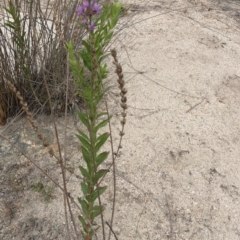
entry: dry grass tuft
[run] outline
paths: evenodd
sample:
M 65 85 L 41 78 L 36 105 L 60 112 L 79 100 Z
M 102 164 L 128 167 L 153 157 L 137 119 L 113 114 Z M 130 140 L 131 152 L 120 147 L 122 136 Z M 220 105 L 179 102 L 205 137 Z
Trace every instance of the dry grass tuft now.
M 72 41 L 77 48 L 81 48 L 81 40 L 85 33 L 83 29 L 76 23 L 76 6 L 82 1 L 74 0 L 70 3 L 66 1 L 55 0 L 55 1 L 46 0 L 44 5 L 40 0 L 32 1 L 6 1 L 4 0 L 2 4 L 7 11 L 1 11 L 0 22 L 0 56 L 1 60 L 0 65 L 0 124 L 2 125 L 6 123 L 7 118 L 14 116 L 21 110 L 21 105 L 15 95 L 9 88 L 8 81 L 16 87 L 23 98 L 28 104 L 30 110 L 37 110 L 46 113 L 50 113 L 49 101 L 43 78 L 45 77 L 49 88 L 54 111 L 63 112 L 64 108 L 66 94 L 66 80 L 68 76 L 67 65 L 67 55 L 65 47 L 62 40 L 67 41 Z M 68 96 L 72 96 L 68 100 L 69 109 L 75 100 L 73 83 L 68 89 Z M 56 26 L 53 20 L 53 14 L 58 25 Z M 61 35 L 57 34 L 57 30 L 61 32 Z

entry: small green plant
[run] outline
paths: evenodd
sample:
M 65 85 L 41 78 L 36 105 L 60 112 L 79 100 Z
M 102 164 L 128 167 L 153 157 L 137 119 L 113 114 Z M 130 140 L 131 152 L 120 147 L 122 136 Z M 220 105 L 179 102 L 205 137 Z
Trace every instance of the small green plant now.
M 88 34 L 87 39 L 82 41 L 84 48 L 78 52 L 74 52 L 74 47 L 72 43 L 67 43 L 67 47 L 69 56 L 69 62 L 75 82 L 76 92 L 83 101 L 85 110 L 84 112 L 78 112 L 78 117 L 85 127 L 84 131 L 79 131 L 77 136 L 82 146 L 82 155 L 85 162 L 85 165 L 79 167 L 84 180 L 81 184 L 81 189 L 84 197 L 78 198 L 83 214 L 78 216 L 83 228 L 82 234 L 85 240 L 92 238 L 99 227 L 96 225 L 95 218 L 101 215 L 103 236 L 105 240 L 104 226 L 104 222 L 102 213 L 104 209 L 102 205 L 100 196 L 104 193 L 107 187 L 100 184 L 102 180 L 109 170 L 101 168 L 101 164 L 109 157 L 109 151 L 101 151 L 102 147 L 108 140 L 110 133 L 103 130 L 109 124 L 110 118 L 108 111 L 104 112 L 100 112 L 98 106 L 103 99 L 107 90 L 104 83 L 108 73 L 107 66 L 104 62 L 106 56 L 106 48 L 113 36 L 113 30 L 117 23 L 121 9 L 121 4 L 117 3 L 111 4 L 105 4 L 101 6 L 89 0 L 84 2 L 78 9 L 78 14 L 80 18 L 80 24 L 87 30 Z M 126 101 L 123 77 L 121 68 L 117 68 L 116 72 L 119 76 L 119 86 L 121 90 L 122 102 L 122 107 L 126 110 Z M 116 57 L 116 53 L 113 49 L 112 53 L 115 65 L 118 66 Z M 124 119 L 122 123 L 124 126 L 126 114 L 124 113 Z M 123 136 L 123 132 L 119 135 Z
M 38 182 L 34 184 L 31 187 L 32 190 L 41 194 L 46 202 L 49 202 L 50 201 L 52 197 L 52 192 L 53 190 L 50 186 L 46 185 L 42 184 L 44 183 Z

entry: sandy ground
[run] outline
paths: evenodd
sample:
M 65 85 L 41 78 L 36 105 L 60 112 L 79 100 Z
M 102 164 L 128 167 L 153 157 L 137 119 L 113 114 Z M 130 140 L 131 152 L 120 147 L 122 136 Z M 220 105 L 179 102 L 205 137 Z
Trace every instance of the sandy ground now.
M 186 0 L 146 1 L 129 0 L 126 15 L 122 17 L 115 43 L 123 66 L 128 92 L 128 114 L 125 136 L 117 163 L 117 201 L 114 230 L 119 239 L 126 240 L 138 239 L 149 240 L 167 239 L 202 240 L 240 240 L 240 120 L 240 34 L 239 30 L 240 16 L 240 1 L 202 1 Z M 19 154 L 10 144 L 0 143 L 1 159 L 0 196 L 1 203 L 0 238 L 5 240 L 10 239 L 67 239 L 64 230 L 64 214 L 60 192 Z M 53 161 L 42 148 L 27 124 L 22 130 L 13 125 L 3 132 L 29 154 L 37 159 L 40 165 L 54 175 L 54 179 L 61 181 L 60 173 Z M 69 165 L 77 167 L 80 158 L 77 149 L 78 143 L 74 135 L 75 131 L 71 117 L 68 129 L 68 141 Z M 32 191 L 30 185 L 39 181 L 53 188 L 50 202 L 46 204 L 42 195 Z M 73 197 L 79 196 L 79 179 L 73 174 L 68 176 L 70 190 Z M 112 112 L 115 118 L 113 125 L 119 128 L 115 93 L 117 89 L 113 88 L 109 97 Z M 46 117 L 38 117 L 39 124 L 49 139 L 53 139 L 53 131 Z M 106 193 L 105 204 L 110 207 L 109 202 L 112 198 L 111 186 Z M 64 126 L 63 119 L 58 119 L 60 133 Z M 108 209 L 105 216 L 108 220 Z M 74 174 L 79 174 L 77 168 Z

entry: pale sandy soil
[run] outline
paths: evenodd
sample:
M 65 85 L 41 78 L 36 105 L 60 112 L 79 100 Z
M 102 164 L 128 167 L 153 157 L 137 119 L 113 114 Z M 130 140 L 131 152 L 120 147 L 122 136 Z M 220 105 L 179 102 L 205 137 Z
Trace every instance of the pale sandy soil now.
M 240 33 L 239 29 L 240 17 L 240 1 L 196 1 L 192 0 L 164 1 L 157 0 L 153 1 L 127 0 L 129 9 L 121 20 L 115 43 L 125 74 L 126 84 L 128 91 L 128 114 L 125 136 L 117 163 L 117 200 L 114 230 L 120 240 L 142 239 L 147 240 L 169 239 L 200 240 L 236 240 L 240 239 L 240 111 Z M 0 202 L 1 217 L 0 224 L 0 239 L 67 239 L 64 228 L 65 224 L 61 193 L 20 154 L 10 145 L 1 140 L 0 154 Z M 61 181 L 60 171 L 54 161 L 41 146 L 28 125 L 24 128 L 20 128 L 18 123 L 10 126 L 7 130 L 1 129 L 12 141 L 37 160 L 39 164 L 51 174 L 55 180 Z M 80 156 L 77 150 L 78 143 L 74 135 L 75 131 L 72 117 L 68 129 L 68 151 L 69 166 L 79 166 Z M 30 185 L 39 181 L 53 187 L 50 203 L 44 202 L 43 196 L 32 191 Z M 54 141 L 53 130 L 49 125 L 49 119 L 43 116 L 38 118 L 38 122 L 50 141 Z M 79 179 L 73 174 L 68 176 L 68 183 L 71 194 L 75 199 L 79 194 Z M 109 97 L 112 112 L 115 118 L 113 125 L 117 131 L 119 127 L 118 120 L 115 87 Z M 111 186 L 105 193 L 106 219 L 109 220 L 109 210 L 112 197 Z M 61 136 L 63 135 L 64 122 L 61 118 L 57 120 Z M 80 174 L 76 167 L 75 174 Z M 77 216 L 78 211 L 74 209 Z

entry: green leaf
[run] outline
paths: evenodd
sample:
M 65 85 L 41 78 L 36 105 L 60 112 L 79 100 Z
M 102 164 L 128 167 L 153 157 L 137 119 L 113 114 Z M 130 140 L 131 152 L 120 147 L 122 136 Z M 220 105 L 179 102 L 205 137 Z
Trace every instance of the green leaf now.
M 94 44 L 95 48 L 99 48 L 101 50 L 102 49 L 101 46 L 101 42 L 103 41 L 104 37 L 102 33 L 100 32 L 96 34 L 95 43 Z
M 94 99 L 97 103 L 98 104 L 103 98 L 104 94 L 104 90 L 99 89 L 99 92 L 95 99 Z M 99 81 L 101 81 L 100 79 Z
M 109 55 L 110 54 L 105 54 L 104 56 L 102 53 L 98 59 L 99 63 L 103 63 L 101 62 L 106 59 Z M 106 77 L 103 78 L 103 76 L 102 79 L 105 79 Z M 102 74 L 100 75 L 102 76 Z M 101 66 L 100 67 L 101 69 Z M 108 71 L 107 72 L 108 74 Z
M 91 215 L 93 219 L 100 215 L 104 210 L 104 208 L 102 205 L 101 207 L 97 205 L 96 204 L 93 208 L 93 210 L 91 214 Z
M 84 70 L 81 63 L 80 63 L 79 59 L 77 60 L 76 61 L 75 54 L 73 45 L 70 41 L 69 43 L 66 43 L 67 47 L 68 55 L 69 64 L 72 72 L 73 77 L 74 77 L 76 87 L 78 84 L 82 89 L 82 82 L 84 78 Z
M 14 23 L 13 23 L 9 21 L 6 23 L 4 24 L 10 28 L 14 29 L 15 31 L 15 27 Z
M 78 200 L 81 206 L 83 212 L 85 216 L 88 216 L 88 203 L 84 200 L 80 198 L 78 198 Z
M 109 152 L 105 152 L 107 151 L 100 153 L 96 158 L 96 163 L 97 167 L 103 162 L 106 160 L 109 154 Z
M 86 49 L 84 49 L 79 53 L 81 58 L 83 61 L 85 67 L 91 72 L 92 68 L 91 55 L 91 51 Z
M 95 175 L 93 180 L 93 184 L 97 184 L 98 180 L 107 174 L 108 171 L 109 173 L 109 170 L 103 169 L 99 170 L 97 173 L 96 171 L 96 175 Z
M 86 162 L 89 172 L 92 171 L 91 163 L 92 161 L 88 151 L 85 147 L 81 146 L 83 147 L 81 148 L 84 161 Z
M 91 99 L 92 105 L 90 110 L 89 117 L 90 121 L 94 121 L 95 120 L 96 112 L 96 106 L 98 106 L 94 103 L 94 99 Z
M 106 38 L 108 31 L 107 26 L 106 25 L 103 29 L 105 38 Z
M 79 168 L 81 172 L 82 176 L 88 180 L 89 179 L 89 175 L 87 170 L 81 166 L 79 166 Z
M 91 50 L 91 49 L 90 45 L 87 41 L 83 40 L 82 41 L 82 45 L 85 46 L 85 47 L 89 53 Z
M 100 101 L 101 101 L 103 97 L 103 93 L 99 93 L 94 99 L 96 105 L 98 105 Z
M 79 135 L 76 135 L 84 147 L 89 150 L 91 149 L 91 146 L 89 142 L 83 137 Z
M 89 141 L 89 137 L 83 132 L 80 130 L 78 130 L 79 134 L 88 141 Z
M 79 118 L 84 125 L 88 128 L 89 127 L 89 123 L 87 117 L 87 115 L 85 113 L 79 112 L 77 113 Z
M 91 203 L 94 203 L 95 201 L 98 197 L 99 196 L 104 193 L 107 188 L 106 186 L 102 187 L 99 187 L 93 191 L 93 193 L 91 199 Z
M 81 184 L 81 188 L 85 198 L 86 195 L 88 195 L 89 191 L 87 184 L 86 185 L 83 181 Z
M 78 218 L 81 223 L 83 228 L 86 233 L 87 231 L 87 225 L 85 219 L 81 216 L 79 214 Z
M 97 153 L 99 150 L 104 144 L 107 140 L 109 136 L 109 133 L 104 133 L 98 137 L 97 140 L 97 144 L 95 146 L 95 152 Z
M 112 39 L 113 33 L 114 32 L 111 32 L 106 35 L 106 39 L 108 42 Z
M 95 133 L 101 128 L 102 128 L 108 124 L 109 120 L 110 119 L 106 119 L 104 120 L 98 124 L 98 125 L 94 127 L 94 131 Z
M 70 42 L 66 42 L 66 44 L 68 51 L 72 52 L 73 50 L 73 44 Z
M 108 115 L 108 113 L 107 112 L 104 112 L 97 114 L 96 119 L 97 119 L 103 116 Z
M 112 19 L 111 28 L 112 30 L 116 25 L 118 20 L 118 16 L 116 16 L 116 17 Z M 118 15 L 118 14 L 117 13 L 117 15 Z

